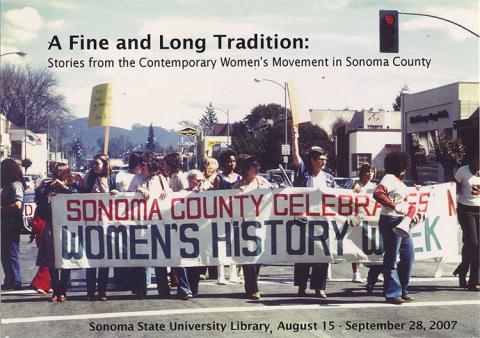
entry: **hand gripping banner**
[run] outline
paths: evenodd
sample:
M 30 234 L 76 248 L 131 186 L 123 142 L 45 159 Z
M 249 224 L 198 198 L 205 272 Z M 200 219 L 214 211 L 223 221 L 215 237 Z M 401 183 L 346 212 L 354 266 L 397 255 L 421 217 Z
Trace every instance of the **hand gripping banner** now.
M 242 193 L 237 190 L 213 191 L 199 193 L 191 192 L 172 193 L 163 200 L 158 198 L 142 199 L 140 194 L 128 193 L 111 196 L 107 194 L 60 194 L 52 198 L 53 230 L 56 268 L 66 268 L 152 266 L 195 266 L 237 263 L 279 264 L 352 261 L 367 262 L 381 261 L 383 249 L 381 238 L 377 225 L 381 207 L 369 194 L 358 194 L 346 189 L 335 189 L 287 188 L 285 189 L 259 190 Z M 437 257 L 456 257 L 458 253 L 458 228 L 455 198 L 455 185 L 448 183 L 421 188 L 418 192 L 413 187 L 407 201 L 416 206 L 418 211 L 425 213 L 425 219 L 410 230 L 415 247 L 415 260 Z M 351 219 L 359 220 L 360 226 L 351 226 Z

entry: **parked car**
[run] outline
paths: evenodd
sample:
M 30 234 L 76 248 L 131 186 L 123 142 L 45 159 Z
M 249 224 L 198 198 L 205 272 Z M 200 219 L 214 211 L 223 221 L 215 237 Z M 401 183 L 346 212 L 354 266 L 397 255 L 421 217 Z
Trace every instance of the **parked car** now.
M 357 178 L 348 178 L 338 177 L 334 177 L 335 182 L 338 187 L 340 188 L 349 189 L 353 189 L 354 182 L 359 179 Z
M 35 182 L 32 176 L 30 175 L 25 175 L 23 176 L 26 186 L 26 190 L 29 191 L 33 191 L 35 187 Z
M 28 191 L 24 193 L 23 208 L 23 224 L 22 233 L 26 233 L 27 234 L 31 233 L 32 227 L 31 225 L 36 207 L 35 199 L 35 195 L 34 191 Z

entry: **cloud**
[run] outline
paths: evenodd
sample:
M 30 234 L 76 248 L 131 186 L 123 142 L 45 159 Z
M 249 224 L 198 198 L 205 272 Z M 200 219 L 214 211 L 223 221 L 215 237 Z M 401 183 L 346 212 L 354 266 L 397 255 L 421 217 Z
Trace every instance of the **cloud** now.
M 61 9 L 74 10 L 78 8 L 75 4 L 70 1 L 63 0 L 61 1 L 48 1 L 48 5 L 52 6 L 53 7 Z
M 3 15 L 5 21 L 4 26 L 4 38 L 6 44 L 24 44 L 34 40 L 37 36 L 39 31 L 42 27 L 43 21 L 37 10 L 31 7 L 25 7 L 21 9 L 14 9 L 6 11 Z
M 56 31 L 60 30 L 64 27 L 65 23 L 65 20 L 63 19 L 58 19 L 60 20 L 56 20 L 50 21 L 47 23 L 47 25 L 51 30 L 55 30 Z

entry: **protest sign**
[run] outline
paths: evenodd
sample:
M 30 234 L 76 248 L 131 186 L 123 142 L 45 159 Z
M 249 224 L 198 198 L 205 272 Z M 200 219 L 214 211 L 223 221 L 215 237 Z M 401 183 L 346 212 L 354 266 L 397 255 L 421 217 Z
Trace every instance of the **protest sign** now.
M 242 193 L 238 190 L 172 193 L 166 199 L 152 198 L 145 202 L 139 194 L 129 193 L 113 196 L 106 194 L 59 194 L 52 199 L 54 242 L 57 268 L 70 268 L 138 266 L 194 266 L 239 263 L 279 264 L 354 261 L 381 261 L 383 248 L 378 223 L 381 207 L 369 194 L 358 194 L 346 189 L 334 189 L 289 188 L 285 189 L 258 190 Z M 455 200 L 455 188 L 454 184 L 447 183 L 423 188 L 419 191 L 412 189 L 407 202 L 417 205 L 417 210 L 425 213 L 425 220 L 411 229 L 417 260 L 438 257 L 454 256 L 458 254 L 457 235 L 458 230 Z M 351 227 L 349 220 L 352 215 L 359 216 L 362 221 L 358 227 Z

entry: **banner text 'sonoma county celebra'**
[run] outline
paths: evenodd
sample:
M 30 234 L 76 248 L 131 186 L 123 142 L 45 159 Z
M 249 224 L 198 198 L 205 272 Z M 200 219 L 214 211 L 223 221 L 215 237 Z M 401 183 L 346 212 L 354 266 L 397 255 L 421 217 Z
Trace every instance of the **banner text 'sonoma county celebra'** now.
M 288 189 L 258 190 L 242 193 L 237 190 L 195 193 L 183 192 L 170 194 L 166 199 L 151 198 L 146 201 L 138 194 L 130 193 L 113 196 L 106 194 L 65 194 L 55 196 L 52 201 L 54 242 L 57 268 L 70 268 L 138 266 L 195 266 L 237 263 L 246 264 L 250 263 L 271 264 L 304 262 L 381 261 L 383 248 L 377 224 L 381 207 L 369 194 L 359 194 L 343 189 L 286 188 Z M 458 255 L 457 235 L 458 227 L 457 223 L 454 185 L 447 183 L 423 188 L 417 191 L 413 187 L 407 201 L 416 205 L 418 210 L 425 213 L 425 220 L 411 229 L 417 260 L 435 257 L 454 257 Z M 359 227 L 349 226 L 350 215 L 359 215 L 363 221 Z

